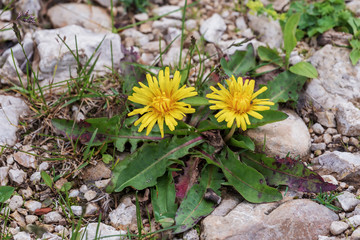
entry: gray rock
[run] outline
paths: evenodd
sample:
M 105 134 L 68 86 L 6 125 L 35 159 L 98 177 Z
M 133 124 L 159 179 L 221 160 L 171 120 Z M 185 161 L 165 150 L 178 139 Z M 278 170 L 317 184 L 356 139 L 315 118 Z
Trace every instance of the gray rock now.
M 170 27 L 167 32 L 167 36 L 166 34 L 165 38 L 166 41 L 169 45 L 172 41 L 172 46 L 180 46 L 181 42 L 181 33 L 182 33 L 180 29 L 176 28 Z
M 38 216 L 34 215 L 27 215 L 26 217 L 25 215 L 25 220 L 27 224 L 31 224 L 35 223 L 38 219 Z
M 42 162 L 39 166 L 39 171 L 42 172 L 40 171 L 44 171 L 48 170 L 49 166 L 49 163 L 47 162 Z
M 48 8 L 47 14 L 51 22 L 55 28 L 60 28 L 71 25 L 78 25 L 85 28 L 96 32 L 111 33 L 112 26 L 111 22 L 111 18 L 105 9 L 93 5 L 77 3 L 64 3 L 62 4 L 57 4 L 49 9 Z
M 190 31 L 195 29 L 197 28 L 197 24 L 196 20 L 192 19 L 190 19 L 185 22 L 185 26 L 186 30 Z
M 319 134 L 319 135 L 324 133 L 325 130 L 324 129 L 319 123 L 315 123 L 312 127 L 313 131 L 317 134 Z
M 201 239 L 199 237 L 199 235 L 196 229 L 192 229 L 190 230 L 185 233 L 184 232 L 183 239 L 184 240 L 197 240 Z
M 11 180 L 19 185 L 23 183 L 26 177 L 26 173 L 22 170 L 16 169 L 13 169 L 9 170 L 9 176 Z
M 87 191 L 84 195 L 84 198 L 88 201 L 90 201 L 94 199 L 96 197 L 97 193 L 95 191 L 91 190 Z
M 130 37 L 133 38 L 136 44 L 136 45 L 141 46 L 141 47 L 145 45 L 149 42 L 149 38 L 148 35 L 142 33 L 133 28 L 129 28 L 131 29 L 127 29 L 121 32 L 122 36 L 126 37 Z
M 19 194 L 25 198 L 26 199 L 28 199 L 33 196 L 33 192 L 31 188 L 29 186 L 25 189 L 21 189 L 19 190 Z
M 329 128 L 327 129 L 326 129 L 325 133 L 327 133 L 333 135 L 338 133 L 339 132 L 335 129 L 333 128 Z
M 141 21 L 145 21 L 149 19 L 149 15 L 146 13 L 137 13 L 139 14 L 135 14 L 134 17 L 136 20 Z
M 96 2 L 102 6 L 107 7 L 111 7 L 111 0 L 95 0 Z
M 239 239 L 246 240 L 259 239 L 263 240 L 278 239 L 317 239 L 317 235 L 328 235 L 330 224 L 334 221 L 338 220 L 338 216 L 333 212 L 324 206 L 318 204 L 313 201 L 304 199 L 288 201 L 276 208 L 277 203 L 256 204 L 252 204 L 245 202 L 241 203 L 227 215 L 223 217 L 210 215 L 202 221 L 202 229 L 201 238 L 206 240 L 221 239 Z
M 356 1 L 356 0 L 354 1 L 346 2 L 346 5 L 347 9 L 348 9 L 355 13 L 358 18 L 360 15 L 360 1 Z
M 282 46 L 283 40 L 283 36 L 279 22 L 273 20 L 269 17 L 265 16 L 258 16 L 250 14 L 247 14 L 249 22 L 248 23 L 250 28 L 254 31 L 258 32 L 259 34 L 260 41 L 261 41 L 267 44 L 272 48 L 278 48 Z
M 17 39 L 15 34 L 14 31 L 10 30 L 6 31 L 1 31 L 0 34 L 0 41 L 16 41 Z M 4 22 L 0 21 L 0 29 L 4 29 L 9 27 L 9 23 L 8 22 Z
M 112 52 L 114 68 L 119 68 L 120 62 L 124 55 L 121 51 L 119 35 L 110 33 L 105 34 L 101 33 L 94 33 L 89 30 L 83 28 L 75 25 L 71 25 L 59 29 L 47 30 L 40 30 L 34 33 L 34 38 L 36 43 L 40 61 L 33 61 L 33 69 L 39 69 L 39 80 L 45 80 L 40 83 L 41 86 L 48 85 L 52 82 L 56 83 L 70 78 L 69 66 L 72 76 L 76 76 L 76 70 L 77 64 L 73 56 L 66 46 L 58 39 L 58 35 L 62 37 L 66 36 L 66 42 L 70 49 L 75 50 L 75 35 L 77 38 L 77 43 L 79 54 L 80 62 L 84 65 L 91 57 L 102 40 L 103 41 L 97 52 L 89 63 L 92 65 L 99 55 L 98 60 L 94 68 L 94 74 L 104 74 L 110 70 L 106 67 L 112 66 L 111 58 L 110 57 Z M 54 75 L 55 66 L 57 66 L 56 74 Z
M 54 212 L 50 212 L 44 215 L 43 222 L 48 224 L 51 223 L 57 223 L 63 219 L 63 218 L 59 212 L 53 211 Z
M 331 45 L 327 45 L 314 53 L 310 58 L 310 62 L 317 70 L 319 75 L 317 79 L 312 79 L 307 86 L 305 93 L 305 97 L 316 106 L 315 107 L 320 109 L 322 106 L 325 110 L 335 108 L 338 104 L 355 100 L 360 98 L 360 83 L 358 80 L 360 76 L 360 65 L 358 64 L 354 66 L 351 63 L 349 57 L 350 49 L 336 47 Z
M 357 182 L 360 175 L 360 156 L 359 154 L 344 152 L 335 151 L 333 152 L 326 152 L 322 155 L 316 158 L 312 161 L 314 170 L 317 170 L 318 173 L 322 175 L 332 174 L 337 180 L 344 181 L 353 181 Z
M 79 216 L 81 216 L 82 212 L 82 206 L 71 206 L 71 209 L 74 214 L 74 215 Z
M 330 232 L 334 235 L 338 235 L 345 231 L 349 226 L 348 224 L 342 221 L 335 221 L 331 223 L 330 228 Z
M 346 211 L 346 212 L 354 210 L 354 209 L 360 202 L 360 200 L 355 197 L 357 196 L 351 193 L 346 191 L 341 194 L 342 195 L 337 196 L 337 199 L 344 211 Z
M 17 139 L 16 134 L 18 127 L 19 118 L 26 115 L 29 111 L 29 109 L 25 103 L 22 99 L 10 96 L 6 96 L 0 95 L 1 110 L 0 113 L 0 145 L 12 146 L 16 143 Z
M 311 151 L 321 150 L 325 150 L 326 148 L 326 144 L 324 143 L 315 143 L 311 144 Z
M 323 126 L 328 127 L 335 128 L 336 126 L 335 116 L 333 112 L 329 111 L 316 111 L 315 114 L 317 118 L 317 122 L 321 124 Z
M 106 237 L 106 239 L 111 240 L 124 240 L 127 238 L 124 236 L 119 236 L 120 235 L 125 235 L 128 233 L 125 231 L 121 230 L 119 231 L 115 229 L 115 228 L 108 225 L 101 223 L 98 227 L 98 223 L 91 223 L 87 225 L 87 226 L 80 229 L 81 236 L 80 239 L 85 238 L 91 240 L 89 239 L 94 239 L 105 238 L 105 236 L 117 235 L 117 236 L 111 237 Z
M 279 155 L 281 157 L 285 157 L 289 153 L 293 156 L 299 156 L 303 158 L 309 155 L 310 151 L 311 143 L 310 135 L 308 131 L 307 127 L 301 118 L 294 112 L 290 110 L 286 110 L 285 112 L 289 117 L 282 121 L 269 124 L 254 129 L 250 129 L 245 132 L 249 137 L 253 139 L 258 149 L 262 149 L 264 141 L 266 135 L 266 140 L 265 151 L 268 155 L 273 156 Z
M 355 215 L 347 219 L 347 224 L 348 222 L 350 226 L 354 227 L 358 227 L 360 224 L 360 215 Z
M 173 46 L 175 47 L 170 47 L 170 48 L 167 53 L 163 56 L 163 62 L 164 66 L 175 66 L 178 64 L 179 60 L 180 51 L 180 47 Z M 183 49 L 182 52 L 182 62 L 184 62 L 187 51 Z
M 323 175 L 320 177 L 322 177 L 324 181 L 335 185 L 337 186 L 339 184 L 335 177 L 334 177 L 331 175 Z
M 23 232 L 20 232 L 13 236 L 13 239 L 16 240 L 32 240 L 31 235 L 29 233 L 25 232 L 21 231 Z
M 2 13 L 0 17 L 0 21 L 7 21 L 7 22 L 11 21 L 12 15 L 11 10 L 7 9 L 5 12 L 4 9 L 2 9 L 0 10 Z
M 95 183 L 94 183 L 97 188 L 102 189 L 100 188 L 105 188 L 109 183 L 111 180 L 112 179 L 107 179 L 103 180 L 95 181 Z
M 218 216 L 224 216 L 230 212 L 233 209 L 240 203 L 240 201 L 239 197 L 230 195 L 226 195 L 221 201 L 221 202 L 215 209 L 211 214 L 211 215 Z
M 72 189 L 71 191 L 70 189 L 69 197 L 78 197 L 80 192 L 79 191 L 78 189 Z
M 37 161 L 34 155 L 32 155 L 22 152 L 16 152 L 13 156 L 15 161 L 21 165 L 27 168 L 31 168 L 36 169 L 37 165 Z M 32 151 L 28 152 L 34 154 L 34 152 Z
M 39 10 L 40 12 L 41 6 L 39 0 L 17 0 L 15 6 L 18 13 L 21 12 L 25 13 L 23 12 L 29 11 L 29 14 L 34 15 L 37 17 L 38 15 Z
M 8 177 L 9 167 L 0 167 L 0 186 L 6 186 L 8 182 Z
M 33 200 L 28 200 L 30 201 L 26 201 L 24 205 L 26 209 L 27 209 L 31 212 L 29 213 L 34 213 L 36 210 L 41 208 L 42 206 L 41 202 L 40 202 Z
M 178 6 L 166 5 L 164 6 L 163 6 L 156 8 L 152 10 L 154 14 L 160 16 L 171 12 L 179 9 L 179 7 Z M 182 10 L 180 10 L 165 16 L 168 17 L 179 19 L 182 19 Z
M 51 240 L 61 240 L 65 239 L 55 234 L 48 232 L 47 232 L 42 235 L 42 239 Z
M 23 204 L 23 199 L 22 197 L 18 195 L 14 195 L 10 200 L 9 207 L 12 211 L 14 211 L 21 207 Z
M 200 32 L 204 37 L 206 41 L 214 43 L 218 43 L 220 41 L 221 37 L 226 30 L 226 24 L 222 17 L 218 14 L 216 13 L 202 23 L 200 27 Z
M 327 144 L 331 143 L 332 141 L 332 136 L 330 134 L 326 133 L 323 135 L 323 137 L 324 143 Z
M 161 45 L 162 52 L 166 47 L 166 44 L 164 40 L 159 41 L 161 42 L 157 41 L 153 41 L 146 43 L 148 44 L 143 45 L 142 50 L 146 52 L 159 52 L 160 49 L 159 49 Z
M 165 31 L 170 27 L 174 27 L 181 28 L 182 22 L 179 20 L 167 18 L 163 18 L 160 20 L 154 21 L 152 25 L 153 28 L 155 29 L 159 29 L 161 31 Z
M 11 214 L 10 215 L 11 218 L 15 220 L 17 224 L 21 227 L 25 227 L 26 225 L 25 219 L 22 214 L 21 214 L 17 211 L 16 211 Z
M 354 240 L 359 240 L 360 238 L 360 228 L 357 228 L 351 235 L 351 239 Z
M 351 136 L 359 136 L 360 134 L 360 109 L 354 106 L 351 102 L 346 102 L 348 103 L 341 103 L 337 105 L 336 119 L 338 132 L 342 134 L 342 135 Z
M 97 204 L 93 203 L 88 203 L 85 210 L 85 216 L 89 216 L 94 215 L 99 211 L 99 206 L 98 208 Z
M 120 203 L 116 209 L 110 212 L 109 217 L 111 225 L 117 228 L 118 227 L 120 226 L 125 227 L 123 226 L 128 226 L 133 223 L 136 223 L 136 206 L 131 202 L 131 198 L 129 196 L 125 196 L 125 197 L 121 199 Z
M 39 172 L 34 172 L 30 177 L 30 181 L 34 183 L 40 182 L 41 178 L 41 173 Z
M 349 144 L 354 146 L 359 147 L 360 142 L 357 138 L 353 137 L 350 137 L 349 142 Z

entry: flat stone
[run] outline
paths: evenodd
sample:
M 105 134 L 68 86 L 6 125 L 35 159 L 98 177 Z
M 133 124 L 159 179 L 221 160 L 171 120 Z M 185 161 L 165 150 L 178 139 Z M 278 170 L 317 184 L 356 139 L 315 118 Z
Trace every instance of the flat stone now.
M 9 167 L 0 167 L 0 186 L 6 186 L 8 182 L 8 177 Z
M 10 169 L 9 172 L 9 176 L 11 180 L 19 185 L 23 183 L 26 177 L 26 173 L 22 170 L 16 169 Z
M 62 43 L 58 36 L 62 37 L 66 36 L 66 43 L 70 49 L 76 49 L 75 35 L 79 54 L 79 61 L 83 66 L 91 57 L 90 66 L 94 64 L 96 58 L 97 62 L 94 68 L 93 74 L 101 75 L 111 71 L 107 68 L 113 65 L 116 69 L 120 67 L 120 61 L 124 56 L 121 50 L 120 44 L 121 42 L 119 34 L 107 33 L 95 33 L 89 30 L 76 25 L 71 25 L 59 29 L 43 30 L 39 30 L 34 33 L 34 39 L 37 45 L 37 50 L 39 61 L 33 61 L 33 69 L 39 69 L 38 77 L 41 82 L 40 85 L 42 86 L 50 84 L 50 80 L 54 83 L 70 79 L 70 76 L 76 76 L 77 63 L 69 49 Z M 95 55 L 94 53 L 101 42 L 102 40 L 102 43 Z M 113 59 L 113 64 L 110 57 L 112 53 Z M 55 66 L 57 66 L 55 75 L 54 72 Z
M 330 230 L 331 234 L 336 235 L 338 235 L 345 231 L 349 226 L 348 224 L 342 221 L 335 221 L 333 222 L 332 222 L 330 226 Z
M 138 13 L 140 14 L 135 14 L 134 17 L 136 20 L 141 21 L 145 21 L 149 19 L 149 17 L 147 13 Z
M 169 5 L 165 5 L 160 7 L 159 7 L 152 10 L 155 15 L 160 16 L 171 12 L 177 10 L 179 10 L 166 16 L 167 17 L 175 18 L 178 19 L 182 19 L 182 10 L 180 10 L 178 6 Z
M 142 50 L 146 52 L 159 52 L 160 48 L 160 45 L 162 51 L 166 48 L 166 44 L 164 40 L 159 41 L 161 42 L 157 41 L 153 41 L 146 43 L 148 44 L 143 45 Z
M 99 180 L 95 182 L 95 186 L 100 189 L 104 188 L 108 185 L 111 180 L 112 179 L 106 179 L 104 180 Z
M 201 234 L 201 239 L 211 240 L 215 239 L 219 240 L 228 239 L 236 240 L 237 239 L 248 240 L 259 239 L 263 240 L 284 239 L 317 239 L 317 235 L 327 235 L 332 222 L 338 220 L 338 216 L 333 212 L 324 206 L 307 199 L 300 199 L 288 201 L 277 207 L 277 203 L 253 204 L 245 202 L 241 203 L 227 215 L 223 217 L 210 215 L 201 222 L 203 230 Z
M 335 114 L 333 112 L 329 111 L 317 111 L 316 110 L 315 115 L 317 118 L 317 122 L 321 124 L 321 125 L 329 128 L 330 127 L 334 128 L 336 127 Z
M 182 24 L 182 22 L 180 20 L 167 18 L 163 18 L 160 20 L 154 21 L 152 25 L 153 28 L 155 29 L 159 29 L 161 31 L 165 31 L 170 27 L 175 27 L 180 28 Z
M 10 200 L 9 207 L 12 211 L 14 211 L 21 207 L 23 204 L 23 199 L 22 197 L 18 195 L 14 195 Z
M 336 119 L 338 132 L 346 136 L 359 136 L 360 134 L 360 109 L 350 102 L 345 102 L 347 103 L 339 103 L 337 106 Z
M 360 76 L 360 65 L 358 64 L 354 66 L 351 63 L 349 56 L 351 50 L 346 48 L 338 47 L 328 44 L 314 53 L 309 59 L 311 64 L 318 70 L 318 78 L 312 79 L 307 86 L 305 92 L 305 96 L 308 101 L 313 103 L 314 108 L 328 110 L 334 108 L 341 103 L 345 103 L 353 101 L 360 98 L 360 83 L 358 80 Z
M 23 100 L 12 96 L 8 96 L 0 95 L 1 110 L 0 113 L 0 145 L 4 145 L 11 146 L 15 145 L 16 141 L 17 141 L 16 132 L 18 128 L 19 118 L 28 114 L 29 113 L 29 109 Z
M 111 170 L 102 162 L 98 162 L 97 165 L 93 166 L 93 165 L 86 167 L 84 171 L 83 171 L 81 175 L 84 180 L 91 181 L 95 181 L 103 179 L 110 178 L 112 173 L 111 174 Z
M 117 228 L 120 227 L 126 227 L 133 223 L 136 223 L 136 206 L 131 202 L 131 198 L 128 196 L 124 196 L 121 200 L 118 206 L 115 210 L 111 211 L 109 215 L 110 223 L 113 226 Z
M 201 24 L 200 29 L 200 33 L 203 35 L 205 40 L 209 42 L 216 43 L 220 42 L 221 37 L 226 30 L 226 26 L 225 22 L 221 16 L 216 13 L 211 16 L 211 17 L 207 19 Z
M 41 208 L 42 206 L 41 202 L 33 200 L 28 200 L 30 201 L 26 201 L 24 205 L 26 209 L 27 209 L 31 212 L 29 213 L 34 213 L 36 210 Z
M 74 214 L 74 215 L 79 216 L 83 215 L 82 214 L 82 206 L 71 206 L 71 209 Z
M 93 203 L 88 203 L 85 210 L 85 216 L 91 216 L 96 214 L 97 212 L 98 214 L 99 209 L 100 209 L 97 204 Z
M 91 239 L 96 239 L 103 238 L 106 236 L 116 235 L 118 236 L 110 237 L 106 237 L 106 239 L 111 240 L 123 240 L 128 239 L 124 236 L 125 237 L 121 237 L 118 235 L 125 235 L 128 233 L 125 231 L 121 230 L 119 231 L 115 229 L 115 228 L 105 224 L 101 223 L 98 226 L 98 223 L 90 223 L 85 227 L 81 228 L 79 232 L 81 233 L 80 238 L 80 239 L 84 238 Z
M 96 197 L 97 193 L 95 191 L 91 190 L 87 191 L 84 195 L 84 198 L 88 201 L 90 201 L 94 199 Z
M 315 143 L 311 144 L 311 151 L 321 150 L 325 150 L 326 148 L 326 144 L 324 143 Z
M 240 203 L 240 201 L 239 197 L 230 195 L 226 195 L 221 201 L 221 202 L 215 209 L 211 214 L 211 215 L 218 216 L 224 216 L 226 215 Z
M 190 19 L 185 22 L 185 26 L 186 30 L 190 31 L 195 29 L 197 28 L 197 24 L 196 20 L 192 19 Z
M 21 231 L 23 232 L 20 232 L 14 235 L 13 238 L 15 240 L 32 240 L 31 235 L 29 233 L 25 232 Z
M 248 24 L 251 29 L 255 32 L 257 32 L 260 40 L 261 41 L 267 44 L 272 48 L 279 48 L 282 46 L 283 40 L 283 36 L 281 28 L 279 22 L 274 20 L 269 17 L 263 15 L 261 16 L 251 15 L 253 14 L 247 14 L 248 18 Z
M 359 154 L 344 152 L 335 151 L 333 152 L 326 152 L 320 156 L 312 160 L 314 170 L 316 170 L 321 175 L 326 175 L 331 174 L 338 180 L 342 181 L 346 181 L 358 183 L 360 175 L 360 156 Z
M 38 216 L 34 215 L 27 215 L 26 217 L 25 215 L 25 220 L 27 224 L 31 224 L 35 223 L 38 219 Z
M 324 133 L 325 130 L 324 129 L 321 125 L 322 124 L 316 123 L 312 126 L 313 131 L 317 134 L 319 134 L 319 135 Z
M 360 215 L 355 215 L 351 217 L 347 219 L 346 220 L 348 224 L 349 222 L 349 225 L 356 228 L 357 227 L 360 225 Z
M 349 192 L 346 191 L 344 192 L 338 196 L 337 195 L 337 200 L 340 204 L 344 211 L 346 211 L 346 212 L 354 210 L 355 207 L 359 204 L 360 204 L 360 200 L 355 197 L 357 196 Z
M 78 25 L 94 32 L 98 32 L 111 33 L 112 26 L 111 22 L 111 18 L 105 9 L 93 5 L 77 3 L 63 3 L 61 4 L 57 4 L 49 9 L 48 8 L 47 14 L 51 22 L 55 28 L 60 28 L 71 25 Z
M 25 218 L 17 211 L 16 211 L 11 214 L 10 215 L 11 218 L 15 220 L 17 224 L 21 227 L 25 227 L 26 225 Z
M 331 175 L 323 175 L 320 177 L 322 177 L 324 181 L 332 184 L 337 186 L 339 184 L 335 177 L 334 177 Z
M 43 220 L 43 222 L 47 224 L 52 223 L 59 223 L 63 218 L 59 212 L 52 211 L 54 212 L 50 212 L 44 215 Z
M 30 181 L 34 183 L 40 182 L 41 178 L 41 173 L 39 172 L 34 172 L 30 177 Z
M 150 41 L 148 36 L 147 35 L 140 32 L 133 28 L 129 28 L 131 29 L 127 29 L 123 31 L 122 31 L 121 35 L 125 37 L 130 37 L 135 40 L 136 45 L 141 46 L 141 47 L 148 43 Z
M 287 110 L 283 112 L 285 112 L 289 117 L 282 121 L 277 122 L 264 125 L 254 129 L 250 129 L 245 132 L 256 144 L 256 148 L 260 150 L 263 148 L 264 141 L 265 135 L 266 137 L 265 153 L 270 156 L 277 156 L 284 157 L 288 155 L 289 152 L 291 156 L 300 156 L 300 158 L 304 158 L 308 156 L 310 152 L 311 143 L 311 139 L 307 127 L 303 121 L 293 110 Z
M 35 157 L 36 156 L 32 155 L 22 152 L 16 152 L 13 156 L 15 161 L 21 165 L 27 168 L 31 168 L 36 169 L 38 162 Z M 33 151 L 29 152 L 34 154 L 34 152 Z

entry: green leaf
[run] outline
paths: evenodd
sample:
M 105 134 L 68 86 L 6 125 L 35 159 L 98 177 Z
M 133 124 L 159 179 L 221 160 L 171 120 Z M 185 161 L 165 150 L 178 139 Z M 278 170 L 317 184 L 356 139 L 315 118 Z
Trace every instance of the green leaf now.
M 109 164 L 112 160 L 113 162 L 113 156 L 109 154 L 103 154 L 102 157 L 103 162 L 106 164 Z
M 155 220 L 161 224 L 163 228 L 169 227 L 174 224 L 175 220 L 174 220 L 177 209 L 177 205 L 175 202 L 176 194 L 175 190 L 175 186 L 171 172 L 169 171 L 168 173 L 158 179 L 157 185 L 151 189 L 151 199 Z
M 232 137 L 229 142 L 230 145 L 233 146 L 246 149 L 253 151 L 255 150 L 255 145 L 253 141 L 247 136 L 242 135 L 238 134 L 238 135 Z
M 300 62 L 294 65 L 289 68 L 289 71 L 298 75 L 303 76 L 310 78 L 316 78 L 318 77 L 318 73 L 315 67 L 311 64 L 307 62 Z
M 247 201 L 254 203 L 270 202 L 277 201 L 282 199 L 282 195 L 278 190 L 267 185 L 264 176 L 253 168 L 243 163 L 239 160 L 237 155 L 228 148 L 224 148 L 222 155 L 218 158 L 221 163 L 224 174 L 227 180 L 229 185 L 233 186 Z
M 354 65 L 355 66 L 359 60 L 360 58 L 360 49 L 353 49 L 350 53 L 350 59 L 352 63 L 352 65 Z
M 164 139 L 157 143 L 145 144 L 134 153 L 128 156 L 122 161 L 118 163 L 114 169 L 111 184 L 106 191 L 113 191 L 120 192 L 126 187 L 130 186 L 138 190 L 153 186 L 157 183 L 157 178 L 165 174 L 167 166 L 171 164 L 170 159 L 178 159 L 188 154 L 189 153 L 189 149 L 203 142 L 203 139 L 197 135 L 191 135 L 183 138 L 174 137 L 170 142 L 169 139 Z
M 297 42 L 296 35 L 296 31 L 300 18 L 301 14 L 299 13 L 297 13 L 290 16 L 287 21 L 284 28 L 284 46 L 286 54 L 286 59 L 288 60 L 290 56 L 291 51 L 296 47 Z
M 41 171 L 41 176 L 44 181 L 45 184 L 50 188 L 52 188 L 53 184 L 53 180 L 52 179 L 45 171 Z
M 284 65 L 283 60 L 279 55 L 279 54 L 276 49 L 272 49 L 267 47 L 261 46 L 259 46 L 257 50 L 259 56 L 262 61 L 264 61 L 274 63 L 280 66 L 282 66 Z
M 276 103 L 281 102 L 294 101 L 296 102 L 298 98 L 298 92 L 301 90 L 307 79 L 306 77 L 295 74 L 289 71 L 285 71 L 280 74 L 273 79 L 275 80 L 270 81 L 267 86 L 268 90 L 261 94 L 261 98 L 269 98 L 272 102 Z M 273 106 L 270 108 L 274 108 L 277 106 Z
M 3 203 L 9 199 L 12 195 L 15 189 L 14 187 L 8 186 L 0 186 L 0 203 Z
M 210 104 L 207 98 L 198 96 L 194 96 L 196 97 L 192 97 L 181 100 L 186 103 L 191 105 L 192 106 L 203 106 L 210 105 Z
M 212 189 L 217 195 L 221 195 L 219 190 L 221 186 L 223 175 L 219 172 L 217 167 L 213 165 L 207 165 L 202 171 L 200 180 L 199 184 L 194 185 L 189 191 L 186 197 L 182 202 L 176 214 L 175 220 L 177 225 L 181 227 L 176 228 L 174 232 L 175 234 L 183 232 L 193 227 L 202 218 L 206 216 L 211 213 L 214 209 L 216 203 L 204 199 L 204 195 L 208 189 Z
M 230 77 L 233 75 L 236 77 L 237 76 L 244 75 L 251 70 L 255 68 L 256 64 L 255 53 L 253 45 L 251 43 L 247 45 L 246 51 L 236 51 L 232 56 L 231 54 L 229 61 L 227 62 L 223 57 L 220 62 L 222 67 L 227 75 Z
M 320 175 L 313 171 L 307 168 L 301 161 L 288 157 L 282 159 L 278 158 L 275 159 L 268 157 L 264 154 L 258 154 L 247 151 L 241 155 L 242 161 L 248 165 L 254 168 L 262 174 L 264 175 L 268 184 L 273 186 L 286 185 L 290 188 L 296 190 L 304 192 L 324 192 L 336 190 L 337 186 L 326 182 L 322 179 Z
M 248 125 L 248 129 L 254 128 L 265 125 L 271 123 L 284 120 L 287 119 L 288 115 L 285 113 L 280 111 L 274 110 L 266 110 L 268 111 L 263 111 L 259 112 L 263 117 L 262 119 L 258 119 L 251 116 L 249 116 L 249 117 L 251 124 L 252 125 Z

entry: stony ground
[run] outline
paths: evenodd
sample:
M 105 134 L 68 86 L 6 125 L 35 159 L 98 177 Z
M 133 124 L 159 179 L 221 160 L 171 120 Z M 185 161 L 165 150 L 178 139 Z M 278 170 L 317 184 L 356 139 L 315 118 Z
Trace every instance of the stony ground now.
M 336 212 L 311 200 L 315 195 L 289 191 L 280 203 L 250 204 L 228 188 L 223 188 L 223 200 L 216 209 L 193 229 L 183 235 L 173 236 L 167 232 L 155 235 L 154 239 L 323 239 L 360 239 L 360 201 L 359 197 L 360 161 L 359 146 L 360 126 L 360 65 L 352 66 L 349 57 L 349 49 L 333 46 L 331 34 L 299 43 L 290 60 L 292 64 L 304 60 L 311 62 L 319 72 L 319 77 L 307 82 L 296 109 L 283 109 L 290 117 L 286 120 L 246 132 L 261 147 L 266 134 L 266 154 L 285 156 L 290 152 L 308 163 L 326 180 L 337 185 L 339 195 L 336 205 L 342 209 Z M 62 118 L 79 120 L 90 117 L 109 117 L 121 112 L 121 97 L 90 97 L 80 101 L 72 101 L 71 96 L 62 96 L 56 85 L 43 91 L 45 101 L 18 88 L 11 88 L 12 83 L 26 85 L 26 59 L 13 31 L 0 32 L 1 45 L 0 120 L 0 145 L 8 147 L 2 147 L 0 159 L 0 184 L 16 187 L 16 192 L 2 211 L 0 239 L 70 239 L 75 226 L 69 217 L 70 211 L 63 203 L 56 191 L 69 181 L 73 184 L 68 197 L 71 202 L 71 212 L 76 216 L 84 215 L 81 227 L 87 226 L 87 239 L 93 239 L 97 231 L 99 215 L 101 220 L 100 229 L 102 236 L 137 232 L 135 198 L 132 191 L 119 194 L 107 194 L 104 189 L 110 180 L 111 169 L 96 155 L 84 169 L 81 158 L 85 146 L 72 146 L 69 141 L 59 138 L 50 123 L 52 118 Z M 113 89 L 120 89 L 116 74 L 111 75 L 108 66 L 118 70 L 122 67 L 121 62 L 133 57 L 138 63 L 149 66 L 176 65 L 179 58 L 182 13 L 178 11 L 158 19 L 151 18 L 175 10 L 184 5 L 184 1 L 172 0 L 153 0 L 145 13 L 138 13 L 133 9 L 117 6 L 112 10 L 115 17 L 114 27 L 120 28 L 142 21 L 139 25 L 122 30 L 117 34 L 111 33 L 110 1 L 96 0 L 90 5 L 82 1 L 56 1 L 22 0 L 16 2 L 11 16 L 9 10 L 0 16 L 0 24 L 8 28 L 19 12 L 35 13 L 39 19 L 36 24 L 21 23 L 20 27 L 24 51 L 32 63 L 33 69 L 39 69 L 37 75 L 40 86 L 59 83 L 76 75 L 76 62 L 62 40 L 75 50 L 75 33 L 82 63 L 89 59 L 101 40 L 104 39 L 95 69 L 99 76 L 94 82 L 93 89 L 104 95 L 112 93 Z M 283 40 L 279 23 L 268 18 L 241 13 L 239 3 L 231 0 L 204 0 L 187 10 L 185 25 L 184 57 L 193 38 L 197 40 L 203 54 L 193 58 L 195 64 L 206 57 L 204 75 L 207 76 L 223 56 L 245 48 L 245 46 L 233 46 L 248 37 L 255 47 L 263 45 L 280 48 Z M 157 231 L 160 226 L 144 217 L 144 232 Z M 141 206 L 151 208 L 148 199 L 148 190 L 140 193 Z M 40 174 L 44 170 L 54 181 L 52 188 L 46 185 Z M 289 2 L 276 0 L 273 5 L 279 11 Z M 354 0 L 347 3 L 349 8 L 356 10 L 360 3 Z M 191 72 L 190 77 L 194 77 L 202 70 L 199 66 Z M 5 226 L 5 211 L 10 209 L 10 216 Z M 163 51 L 169 45 L 168 50 L 160 58 L 160 44 Z M 80 88 L 72 90 L 73 95 L 82 92 Z M 9 235 L 5 237 L 5 228 Z

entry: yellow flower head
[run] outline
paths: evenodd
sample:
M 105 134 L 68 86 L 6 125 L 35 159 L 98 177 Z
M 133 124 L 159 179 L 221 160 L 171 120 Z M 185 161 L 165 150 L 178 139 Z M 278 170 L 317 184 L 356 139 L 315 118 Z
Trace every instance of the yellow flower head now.
M 142 88 L 136 87 L 133 88 L 134 93 L 128 99 L 133 102 L 143 105 L 145 106 L 142 108 L 136 109 L 129 113 L 128 116 L 132 116 L 138 114 L 143 114 L 134 124 L 136 127 L 140 122 L 141 124 L 138 130 L 140 132 L 145 128 L 147 128 L 146 135 L 149 134 L 156 122 L 158 123 L 162 137 L 164 137 L 164 121 L 171 131 L 173 131 L 177 125 L 177 120 L 181 120 L 188 113 L 193 113 L 196 111 L 189 105 L 179 100 L 197 95 L 194 87 L 186 87 L 185 85 L 179 88 L 181 78 L 179 70 L 175 72 L 173 79 L 170 79 L 170 71 L 168 67 L 164 70 L 159 71 L 158 79 L 147 74 L 146 79 L 147 77 L 148 86 L 140 82 L 139 83 Z
M 214 110 L 220 110 L 215 116 L 218 122 L 226 121 L 229 128 L 233 125 L 234 121 L 236 120 L 237 127 L 241 127 L 245 132 L 247 125 L 251 125 L 248 115 L 255 117 L 253 118 L 261 119 L 264 117 L 256 111 L 263 111 L 271 109 L 269 106 L 261 106 L 264 105 L 274 105 L 274 103 L 269 101 L 269 99 L 256 99 L 257 96 L 267 90 L 267 87 L 263 87 L 254 93 L 255 80 L 246 80 L 243 83 L 243 79 L 240 77 L 236 80 L 234 76 L 227 80 L 227 82 L 229 89 L 226 89 L 222 84 L 218 83 L 220 90 L 219 90 L 212 86 L 210 87 L 213 92 L 206 95 L 206 97 L 214 100 L 209 100 L 210 103 L 215 104 L 209 107 Z

